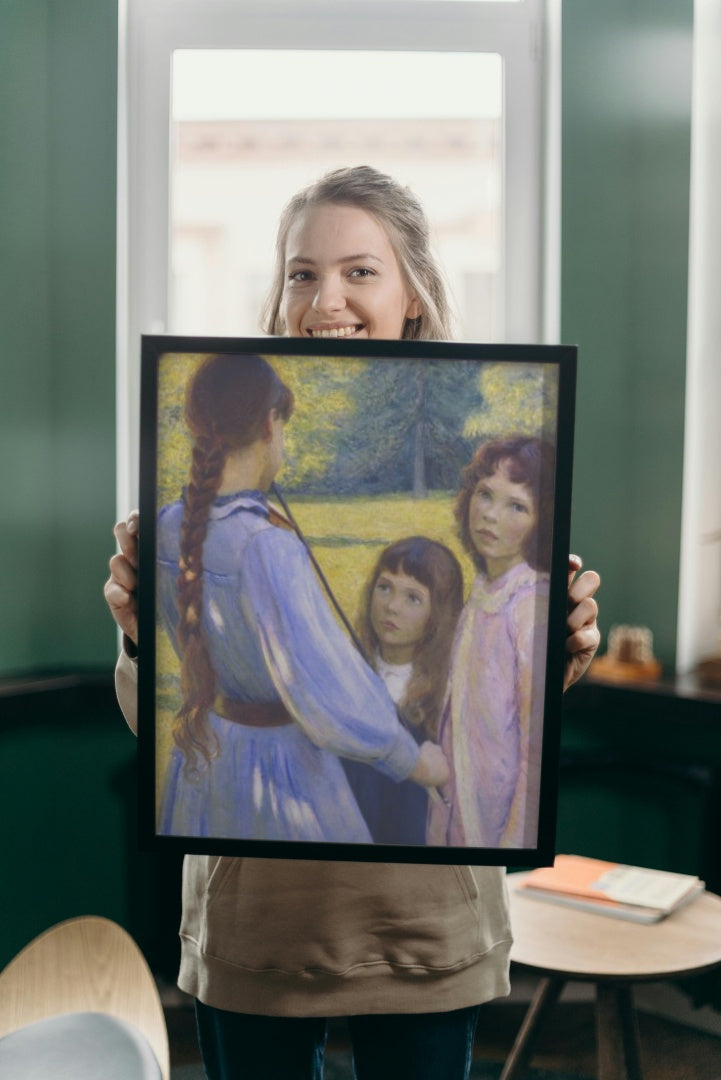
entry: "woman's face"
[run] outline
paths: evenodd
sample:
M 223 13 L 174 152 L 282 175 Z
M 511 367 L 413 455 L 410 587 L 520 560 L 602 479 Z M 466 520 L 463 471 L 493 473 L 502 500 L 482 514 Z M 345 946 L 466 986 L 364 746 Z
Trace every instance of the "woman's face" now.
M 525 547 L 537 523 L 536 503 L 530 488 L 525 484 L 513 482 L 509 475 L 507 462 L 500 462 L 494 474 L 480 478 L 472 494 L 469 506 L 469 532 L 476 551 L 485 559 L 488 576 L 493 580 L 524 559 Z
M 381 571 L 372 590 L 370 613 L 371 624 L 379 644 L 380 655 L 389 663 L 406 663 L 412 660 L 416 648 L 424 636 L 431 614 L 431 599 L 430 590 L 416 579 L 401 572 L 393 573 L 387 569 Z
M 420 304 L 407 285 L 386 230 L 375 217 L 359 207 L 328 203 L 310 208 L 298 217 L 289 230 L 286 246 L 285 281 L 281 305 L 287 335 L 304 337 L 397 339 L 401 337 L 406 319 L 421 315 Z

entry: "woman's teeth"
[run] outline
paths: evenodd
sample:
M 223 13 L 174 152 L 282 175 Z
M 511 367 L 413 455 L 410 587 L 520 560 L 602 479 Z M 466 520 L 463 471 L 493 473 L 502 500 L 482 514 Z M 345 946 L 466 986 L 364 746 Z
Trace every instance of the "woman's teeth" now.
M 311 336 L 323 338 L 334 338 L 351 336 L 356 333 L 359 328 L 359 325 L 348 326 L 329 329 L 322 329 L 318 330 L 312 329 L 310 331 Z

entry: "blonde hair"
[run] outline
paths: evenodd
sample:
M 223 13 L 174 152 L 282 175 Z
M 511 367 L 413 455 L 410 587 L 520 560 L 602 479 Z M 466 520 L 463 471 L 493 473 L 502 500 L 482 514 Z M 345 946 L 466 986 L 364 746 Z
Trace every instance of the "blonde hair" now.
M 418 318 L 406 319 L 401 335 L 402 339 L 449 340 L 452 336 L 452 318 L 442 274 L 431 251 L 428 221 L 420 202 L 410 189 L 370 166 L 354 166 L 332 171 L 295 195 L 282 212 L 277 233 L 274 278 L 263 312 L 262 329 L 268 334 L 283 335 L 287 331 L 281 312 L 285 281 L 286 246 L 289 232 L 299 215 L 308 209 L 327 203 L 357 207 L 374 216 L 386 230 L 407 284 L 419 300 L 422 310 Z

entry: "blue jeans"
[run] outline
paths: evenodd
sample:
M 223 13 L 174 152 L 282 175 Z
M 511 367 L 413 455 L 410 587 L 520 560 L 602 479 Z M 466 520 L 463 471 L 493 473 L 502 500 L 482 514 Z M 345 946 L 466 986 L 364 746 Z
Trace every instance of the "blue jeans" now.
M 259 1016 L 224 1011 L 196 1002 L 196 1013 L 201 1053 L 208 1080 L 321 1080 L 327 1032 L 326 1018 L 294 1018 Z M 439 1013 L 352 1016 L 348 1018 L 356 1080 L 467 1080 L 471 1066 L 473 1042 L 479 1006 Z

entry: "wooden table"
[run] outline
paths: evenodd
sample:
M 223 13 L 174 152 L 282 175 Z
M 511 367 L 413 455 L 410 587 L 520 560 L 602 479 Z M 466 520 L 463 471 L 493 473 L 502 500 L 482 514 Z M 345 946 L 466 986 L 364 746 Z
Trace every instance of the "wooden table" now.
M 578 910 L 526 897 L 516 887 L 526 874 L 508 874 L 514 944 L 510 959 L 542 976 L 501 1076 L 501 1080 L 520 1080 L 531 1058 L 536 1033 L 567 981 L 594 982 L 596 989 L 596 1021 L 599 1080 L 642 1080 L 636 1019 L 633 1008 L 632 984 L 693 975 L 721 966 L 721 898 L 708 891 L 656 924 L 642 924 Z

